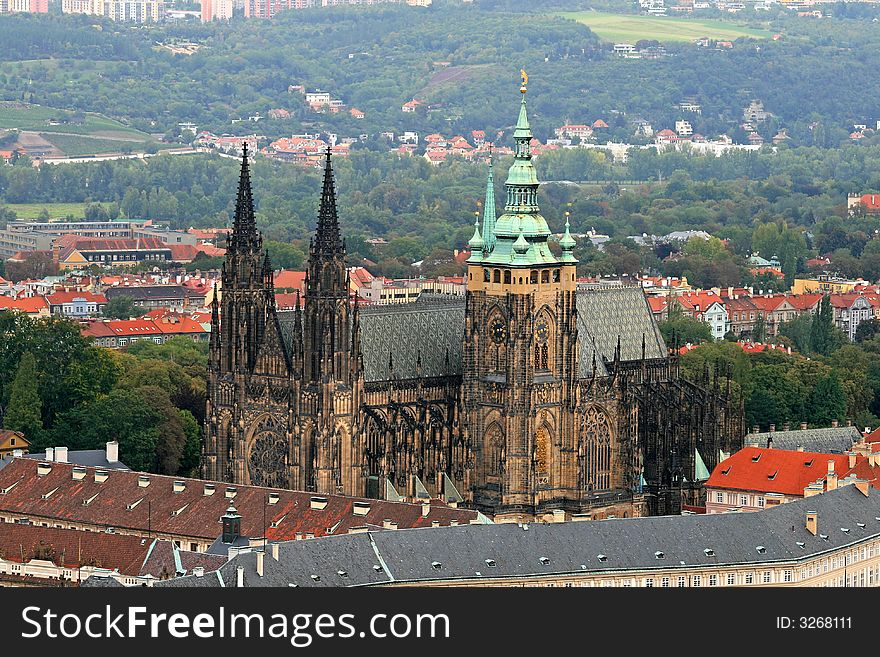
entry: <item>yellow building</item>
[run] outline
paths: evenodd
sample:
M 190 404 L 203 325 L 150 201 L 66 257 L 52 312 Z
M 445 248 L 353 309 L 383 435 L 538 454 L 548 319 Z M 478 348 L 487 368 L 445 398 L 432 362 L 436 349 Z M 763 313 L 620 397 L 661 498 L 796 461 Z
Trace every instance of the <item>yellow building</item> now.
M 865 280 L 848 280 L 827 276 L 820 276 L 813 278 L 796 278 L 793 283 L 791 291 L 795 295 L 811 293 L 838 294 L 844 294 L 852 292 L 857 286 L 866 284 Z
M 8 456 L 12 456 L 16 450 L 22 450 L 22 453 L 27 453 L 30 443 L 21 432 L 9 430 L 0 430 L 0 459 Z

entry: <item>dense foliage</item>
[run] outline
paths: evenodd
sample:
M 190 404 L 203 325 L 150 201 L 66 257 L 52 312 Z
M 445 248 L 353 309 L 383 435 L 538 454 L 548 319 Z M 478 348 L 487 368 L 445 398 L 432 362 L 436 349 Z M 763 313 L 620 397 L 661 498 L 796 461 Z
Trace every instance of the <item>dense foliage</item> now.
M 57 445 L 77 449 L 102 449 L 108 440 L 119 441 L 121 459 L 132 468 L 167 474 L 190 475 L 198 464 L 201 425 L 203 421 L 207 351 L 205 344 L 197 344 L 186 338 L 176 338 L 163 345 L 137 343 L 121 353 L 93 346 L 80 333 L 77 323 L 58 318 L 35 319 L 9 312 L 0 312 L 0 413 L 5 427 L 22 431 L 35 451 Z

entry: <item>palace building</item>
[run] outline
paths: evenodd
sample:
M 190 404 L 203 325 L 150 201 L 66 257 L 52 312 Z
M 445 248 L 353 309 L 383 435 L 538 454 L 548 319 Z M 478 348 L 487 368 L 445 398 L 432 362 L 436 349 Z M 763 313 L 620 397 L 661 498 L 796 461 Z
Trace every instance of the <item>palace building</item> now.
M 741 403 L 731 398 L 728 378 L 718 371 L 695 384 L 681 377 L 676 357 L 668 352 L 640 287 L 577 285 L 574 245 L 567 222 L 557 249 L 538 203 L 539 184 L 530 151 L 531 134 L 523 84 L 512 164 L 506 182 L 503 212 L 497 217 L 491 165 L 482 222 L 475 225 L 467 268 L 467 291 L 463 298 L 423 294 L 415 303 L 365 307 L 350 299 L 345 244 L 341 235 L 331 160 L 327 154 L 316 232 L 311 242 L 303 304 L 283 313 L 275 308 L 272 267 L 255 222 L 246 150 L 243 159 L 234 221 L 222 274 L 222 301 L 213 305 L 202 476 L 227 482 L 397 500 L 436 497 L 476 508 L 500 521 L 536 518 L 594 518 L 679 513 L 684 505 L 702 504 L 702 484 L 723 454 L 741 448 L 744 431 Z

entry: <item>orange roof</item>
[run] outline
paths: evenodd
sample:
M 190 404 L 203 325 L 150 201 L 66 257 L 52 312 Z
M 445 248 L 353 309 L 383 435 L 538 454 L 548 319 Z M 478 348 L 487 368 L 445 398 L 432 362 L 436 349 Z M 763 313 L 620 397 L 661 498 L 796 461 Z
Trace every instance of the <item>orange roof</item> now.
M 745 447 L 717 465 L 706 483 L 706 488 L 726 489 L 803 496 L 804 488 L 811 483 L 824 478 L 828 471 L 828 461 L 834 461 L 834 471 L 842 478 L 849 469 L 847 454 L 833 454 L 772 449 L 756 447 Z
M 77 299 L 81 299 L 90 302 L 102 304 L 107 303 L 107 298 L 102 294 L 96 294 L 89 292 L 65 291 L 57 291 L 47 297 L 49 304 L 54 305 L 70 303 Z
M 49 306 L 45 298 L 41 297 L 27 297 L 18 299 L 14 299 L 4 296 L 0 296 L 0 310 L 13 310 L 25 313 L 32 314 L 40 313 L 42 311 L 47 311 Z
M 592 125 L 593 128 L 607 128 L 609 127 L 607 123 L 600 119 L 597 119 Z
M 815 307 L 824 296 L 820 293 L 807 293 L 809 294 L 793 295 L 789 296 L 788 299 L 789 303 L 797 309 L 802 311 L 809 310 Z
M 668 301 L 665 297 L 649 296 L 647 299 L 652 312 L 653 313 L 660 313 L 664 311 L 668 306 Z
M 274 273 L 274 285 L 276 289 L 298 289 L 301 293 L 305 290 L 304 286 L 306 273 L 301 271 L 295 271 L 283 269 Z
M 214 246 L 210 244 L 201 243 L 197 244 L 195 248 L 200 252 L 205 254 L 210 257 L 223 257 L 226 253 L 226 249 Z
M 171 261 L 188 263 L 195 259 L 199 252 L 199 249 L 193 245 L 185 244 L 169 244 L 168 247 L 171 251 Z
M 697 292 L 695 293 L 687 293 L 677 296 L 676 299 L 685 309 L 699 312 L 703 312 L 710 306 L 715 303 L 724 304 L 723 299 L 718 295 L 713 292 Z
M 297 293 L 276 293 L 275 296 L 276 308 L 279 310 L 284 310 L 295 309 L 297 304 L 296 300 L 297 298 Z M 301 307 L 304 299 L 300 295 L 300 305 Z
M 770 295 L 756 296 L 752 297 L 752 301 L 759 310 L 766 312 L 773 312 L 783 303 L 789 298 L 785 295 L 780 294 L 778 295 Z

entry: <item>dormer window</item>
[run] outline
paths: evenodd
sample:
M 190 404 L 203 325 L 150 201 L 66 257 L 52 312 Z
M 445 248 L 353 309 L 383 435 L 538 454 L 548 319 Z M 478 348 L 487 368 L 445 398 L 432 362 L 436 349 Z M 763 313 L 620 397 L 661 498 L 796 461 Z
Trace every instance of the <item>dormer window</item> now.
M 659 560 L 664 559 L 665 559 L 665 555 L 664 552 L 660 551 L 656 551 L 654 554 L 655 558 Z

